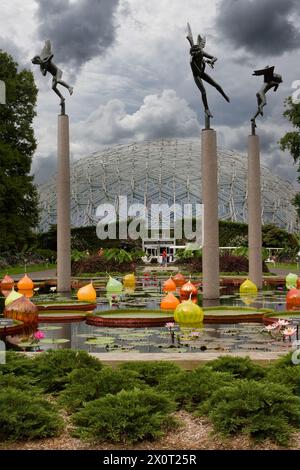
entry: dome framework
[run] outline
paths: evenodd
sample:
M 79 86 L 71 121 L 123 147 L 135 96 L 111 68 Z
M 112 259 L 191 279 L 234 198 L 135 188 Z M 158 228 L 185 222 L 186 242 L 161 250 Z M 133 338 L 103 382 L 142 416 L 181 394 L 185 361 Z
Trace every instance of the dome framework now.
M 128 205 L 135 203 L 141 203 L 148 207 L 152 204 L 172 204 L 201 203 L 201 151 L 200 140 L 163 140 L 118 145 L 106 150 L 94 153 L 88 157 L 82 158 L 73 164 L 71 170 L 71 227 L 90 226 L 97 224 L 96 209 L 100 204 L 111 203 L 117 208 L 119 196 L 127 196 Z M 218 148 L 218 183 L 219 215 L 220 219 L 247 223 L 247 157 L 231 151 Z M 275 174 L 265 166 L 261 166 L 262 212 L 262 224 L 273 224 L 290 232 L 297 232 L 297 212 L 291 201 L 295 196 L 295 190 L 291 184 Z M 56 177 L 54 176 L 46 183 L 39 186 L 40 210 L 40 231 L 47 231 L 56 221 Z

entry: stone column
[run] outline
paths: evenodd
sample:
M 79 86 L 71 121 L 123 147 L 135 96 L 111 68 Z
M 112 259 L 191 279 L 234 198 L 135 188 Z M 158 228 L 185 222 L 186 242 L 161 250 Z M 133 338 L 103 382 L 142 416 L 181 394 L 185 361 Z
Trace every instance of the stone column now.
M 220 292 L 219 281 L 219 237 L 218 214 L 218 193 L 217 170 L 218 172 L 217 157 L 216 132 L 212 129 L 202 129 L 201 146 L 202 178 L 202 202 L 204 206 L 204 237 L 202 254 L 203 290 L 203 299 L 219 299 Z
M 261 290 L 263 282 L 262 273 L 262 233 L 261 210 L 261 196 L 260 173 L 260 150 L 259 137 L 256 135 L 250 135 L 248 138 L 248 235 L 249 257 L 249 279 Z
M 67 115 L 62 114 L 58 116 L 58 139 L 57 172 L 57 292 L 70 292 L 71 288 L 71 246 L 70 223 L 70 169 L 69 146 L 69 119 Z

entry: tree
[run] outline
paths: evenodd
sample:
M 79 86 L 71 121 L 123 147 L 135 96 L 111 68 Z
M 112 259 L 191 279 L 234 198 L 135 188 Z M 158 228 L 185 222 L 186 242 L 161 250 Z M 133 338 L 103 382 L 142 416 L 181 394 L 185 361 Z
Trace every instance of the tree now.
M 291 132 L 287 132 L 280 140 L 280 146 L 283 151 L 288 150 L 290 153 L 295 163 L 298 163 L 298 172 L 300 173 L 300 114 L 300 103 L 293 103 L 292 98 L 288 97 L 285 101 L 285 110 L 283 116 L 287 118 L 293 126 L 294 128 L 299 129 Z M 298 214 L 300 218 L 300 193 L 298 193 L 294 199 L 293 202 L 297 210 Z M 300 182 L 300 175 L 297 180 Z
M 28 70 L 18 71 L 18 65 L 11 56 L 0 50 L 0 79 L 6 83 L 6 105 L 0 105 L 0 228 L 0 251 L 14 251 L 21 250 L 33 238 L 32 230 L 38 223 L 38 203 L 37 192 L 33 182 L 33 177 L 29 175 L 32 161 L 32 156 L 36 148 L 36 142 L 32 125 L 33 119 L 36 114 L 35 109 L 37 94 L 37 89 L 34 82 L 33 74 Z

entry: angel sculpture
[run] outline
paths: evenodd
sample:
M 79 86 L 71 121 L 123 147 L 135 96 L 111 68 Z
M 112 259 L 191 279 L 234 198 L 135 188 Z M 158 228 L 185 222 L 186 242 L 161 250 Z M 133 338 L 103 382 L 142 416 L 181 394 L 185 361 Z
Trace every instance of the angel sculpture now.
M 274 66 L 271 67 L 267 66 L 263 69 L 254 71 L 252 75 L 257 76 L 262 76 L 263 74 L 264 79 L 264 83 L 261 89 L 256 93 L 258 107 L 257 112 L 251 120 L 252 124 L 252 131 L 256 126 L 255 120 L 258 115 L 263 116 L 263 108 L 266 104 L 266 94 L 270 89 L 274 88 L 274 92 L 276 92 L 278 88 L 280 83 L 282 83 L 282 76 L 278 74 L 274 73 Z
M 52 51 L 51 44 L 50 40 L 46 40 L 43 48 L 40 55 L 36 55 L 32 60 L 32 63 L 35 64 L 40 65 L 40 69 L 43 76 L 47 76 L 46 75 L 48 71 L 53 77 L 52 82 L 52 88 L 54 92 L 58 95 L 61 101 L 60 103 L 63 115 L 65 112 L 65 99 L 57 88 L 58 83 L 68 89 L 71 96 L 73 92 L 73 87 L 70 86 L 65 82 L 62 79 L 63 72 L 51 61 L 54 55 Z
M 220 85 L 218 84 L 205 72 L 206 64 L 213 68 L 217 58 L 203 51 L 206 43 L 206 38 L 199 35 L 197 39 L 197 44 L 194 44 L 193 35 L 189 23 L 187 24 L 188 32 L 187 38 L 191 46 L 190 51 L 191 58 L 190 63 L 195 82 L 201 93 L 205 111 L 206 121 L 208 123 L 210 118 L 214 117 L 213 116 L 209 108 L 207 100 L 206 91 L 202 79 L 217 89 L 225 99 L 226 101 L 230 102 L 229 97 L 225 93 Z

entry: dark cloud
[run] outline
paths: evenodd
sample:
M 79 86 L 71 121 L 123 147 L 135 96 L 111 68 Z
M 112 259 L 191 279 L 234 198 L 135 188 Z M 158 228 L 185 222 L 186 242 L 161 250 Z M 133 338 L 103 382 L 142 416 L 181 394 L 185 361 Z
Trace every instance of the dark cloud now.
M 11 38 L 1 37 L 0 38 L 0 49 L 9 54 L 13 57 L 14 61 L 16 61 L 21 68 L 30 68 L 30 64 L 26 60 L 26 54 Z
M 82 149 L 83 152 L 87 152 L 87 141 L 89 144 L 89 151 L 98 150 L 100 146 L 133 141 L 138 141 L 151 140 L 161 138 L 174 138 L 172 137 L 185 138 L 199 136 L 200 129 L 194 111 L 190 108 L 185 100 L 177 96 L 174 90 L 164 90 L 161 94 L 153 95 L 149 95 L 145 97 L 141 106 L 137 111 L 129 115 L 126 111 L 124 103 L 119 100 L 111 100 L 104 106 L 99 106 L 86 120 L 79 123 L 73 127 L 76 147 Z
M 278 135 L 271 130 L 266 130 L 260 127 L 259 131 L 260 143 L 260 148 L 262 153 L 266 154 L 272 152 L 277 149 L 279 149 L 278 139 Z M 246 132 L 242 132 L 242 135 L 237 134 L 231 139 L 230 143 L 230 147 L 242 153 L 246 153 L 247 149 L 247 128 Z M 250 124 L 249 126 L 249 132 L 250 130 Z
M 287 153 L 283 152 L 279 149 L 274 149 L 268 153 L 264 154 L 261 159 L 263 164 L 264 164 L 268 167 L 276 174 L 292 183 L 297 190 L 299 190 L 299 186 L 297 183 L 297 167 L 292 163 L 291 158 Z
M 300 10 L 300 3 L 296 0 L 221 0 L 218 7 L 216 22 L 216 28 L 222 36 L 230 40 L 235 47 L 240 47 L 256 55 L 280 56 L 286 51 L 299 48 L 300 42 L 300 31 L 295 24 Z
M 75 68 L 79 67 L 89 60 L 104 53 L 107 48 L 113 43 L 115 36 L 114 14 L 119 3 L 119 0 L 77 0 L 76 2 L 68 0 L 36 0 L 38 4 L 37 16 L 39 22 L 38 33 L 41 40 L 50 39 L 53 45 L 56 60 Z
M 31 172 L 34 177 L 34 181 L 37 185 L 45 183 L 49 180 L 49 178 L 55 174 L 57 165 L 57 159 L 55 155 L 51 155 L 47 157 L 35 157 L 33 161 L 32 166 Z

